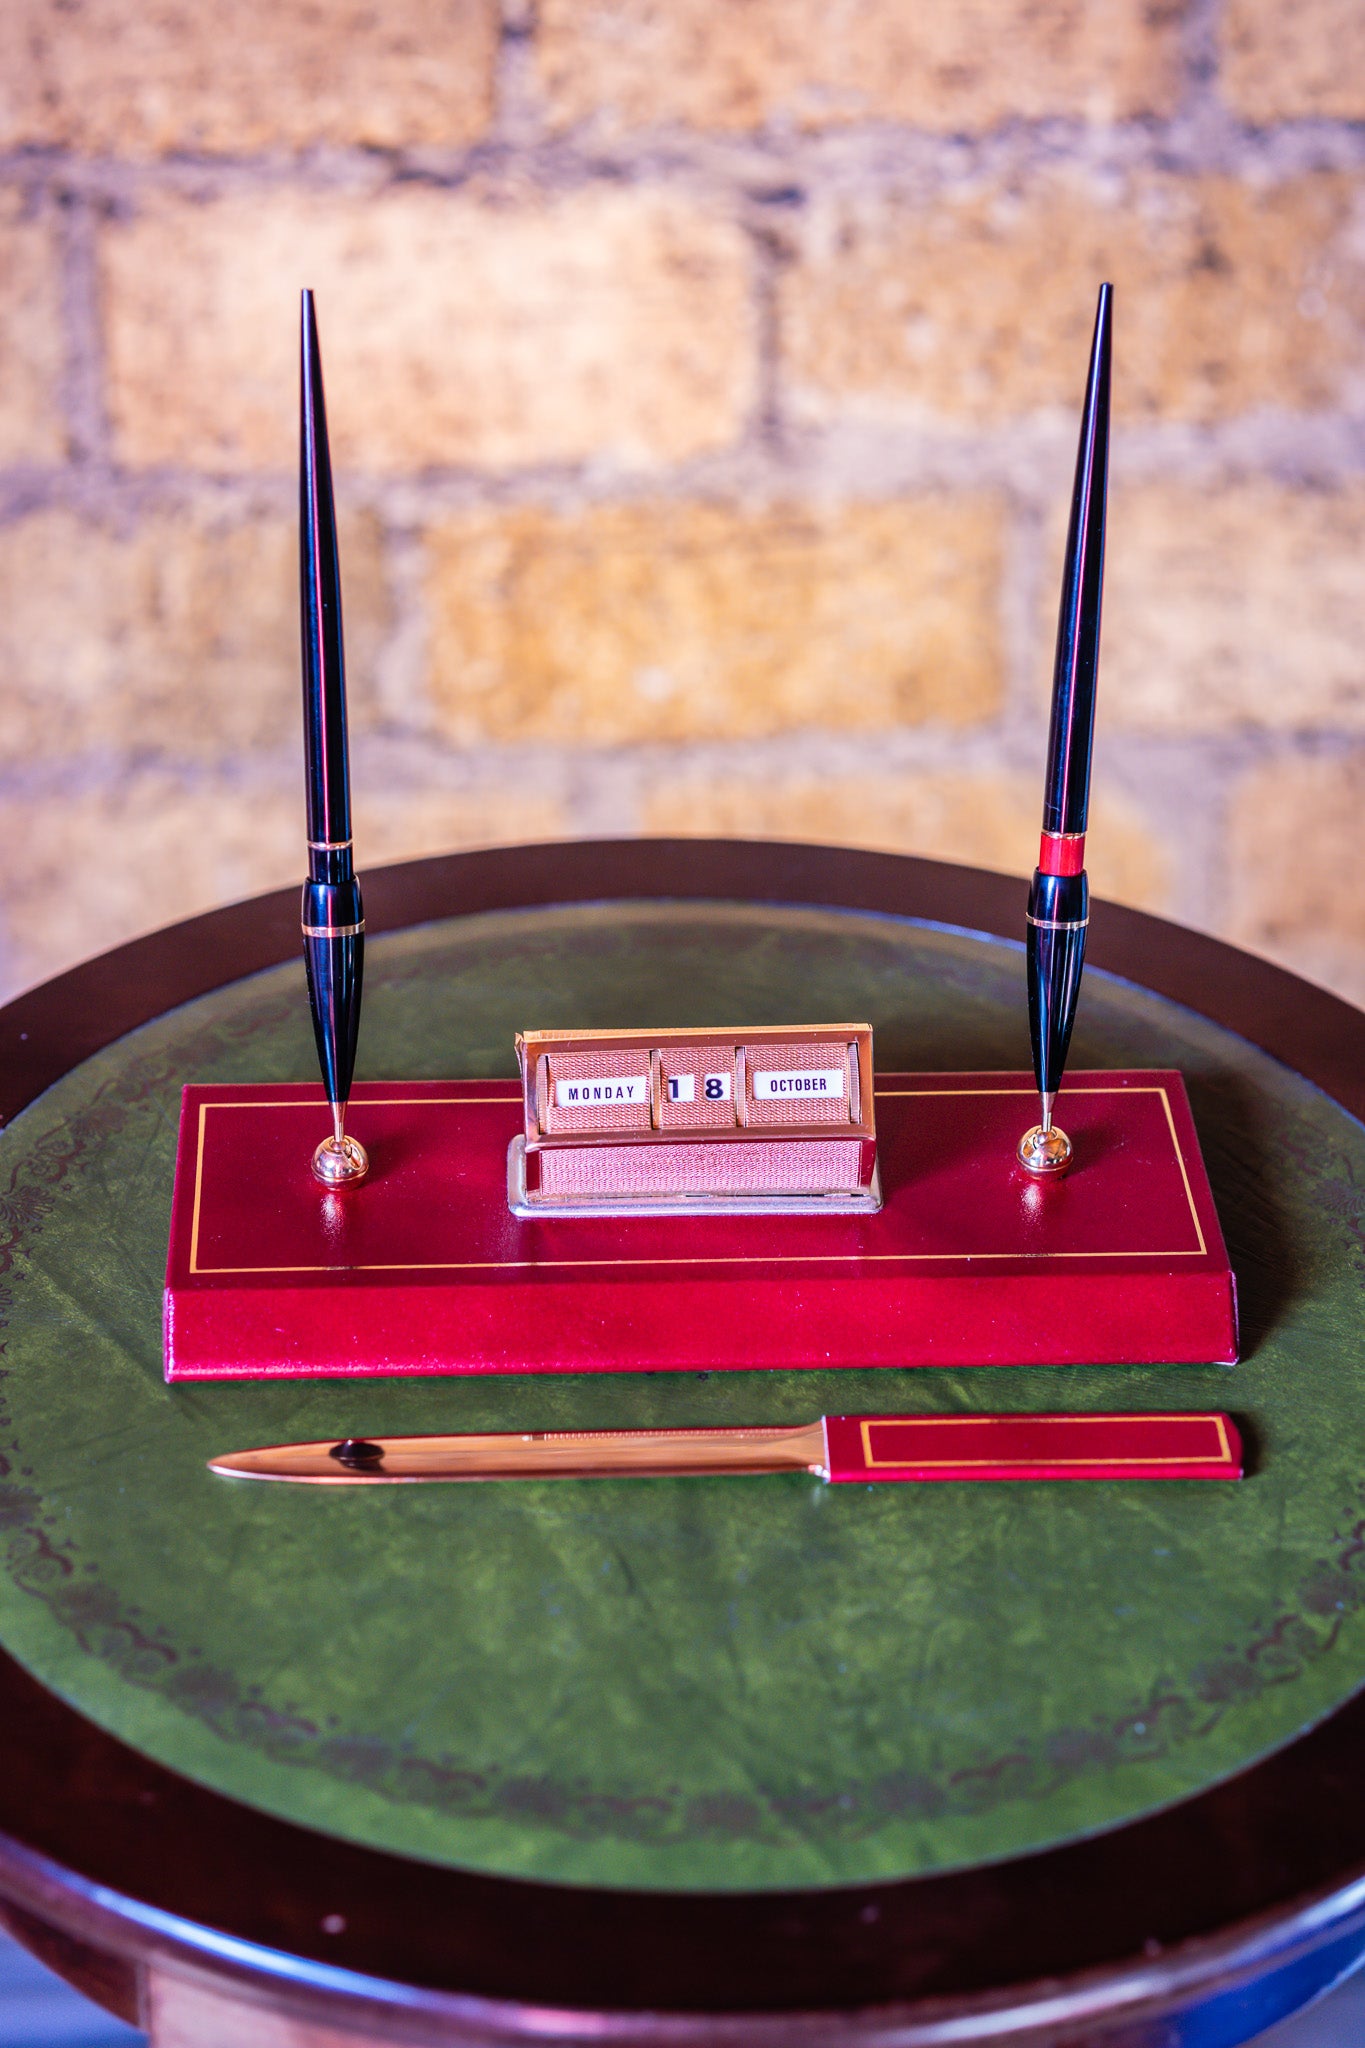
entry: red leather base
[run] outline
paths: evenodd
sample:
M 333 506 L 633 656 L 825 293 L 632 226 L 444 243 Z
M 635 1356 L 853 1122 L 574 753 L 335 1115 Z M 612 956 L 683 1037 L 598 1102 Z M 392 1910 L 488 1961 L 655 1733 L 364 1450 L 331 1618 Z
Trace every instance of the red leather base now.
M 310 1153 L 330 1126 L 319 1088 L 298 1084 L 190 1086 L 184 1094 L 165 1297 L 165 1372 L 169 1379 L 406 1373 L 685 1370 L 1051 1363 L 1230 1362 L 1236 1358 L 1235 1289 L 1180 1076 L 1171 1072 L 1073 1073 L 1057 1106 L 1076 1151 L 1066 1179 L 1040 1184 L 1015 1165 L 1014 1144 L 1037 1113 L 1031 1075 L 878 1075 L 875 1106 L 885 1208 L 876 1216 L 513 1219 L 506 1204 L 506 1152 L 522 1113 L 516 1082 L 366 1083 L 354 1089 L 348 1126 L 371 1153 L 371 1178 L 357 1188 L 329 1194 L 311 1179 Z

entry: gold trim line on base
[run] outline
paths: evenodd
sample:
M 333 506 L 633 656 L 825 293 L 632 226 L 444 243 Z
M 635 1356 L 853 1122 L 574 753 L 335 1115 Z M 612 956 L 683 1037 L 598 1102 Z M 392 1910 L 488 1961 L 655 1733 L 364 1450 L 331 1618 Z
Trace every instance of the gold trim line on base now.
M 362 918 L 358 923 L 335 927 L 321 927 L 302 925 L 301 929 L 303 936 L 311 938 L 338 938 L 358 935 L 365 931 L 365 922 Z
M 1088 928 L 1089 918 L 1073 920 L 1040 919 L 1026 912 L 1026 921 L 1037 929 L 1069 931 Z
M 1192 1246 L 1044 1252 L 988 1251 L 809 1254 L 780 1254 L 769 1263 L 827 1265 L 850 1264 L 858 1260 L 873 1264 L 936 1264 L 968 1259 L 980 1262 L 1024 1259 L 1041 1263 L 1116 1258 L 1167 1259 L 1205 1258 L 1208 1250 L 1166 1088 L 1157 1082 L 1130 1086 L 1088 1086 L 1080 1081 L 1067 1084 L 1067 1094 L 1093 1096 L 1155 1095 L 1160 1099 L 1196 1243 Z M 200 1101 L 191 1225 L 190 1273 L 202 1275 L 326 1272 L 333 1270 L 325 1261 L 307 1265 L 216 1266 L 201 1264 L 199 1255 L 208 1111 L 318 1111 L 317 1099 L 304 1098 L 283 1102 L 269 1099 Z M 747 1254 L 730 1257 L 708 1253 L 681 1257 L 534 1258 L 357 1262 L 356 1271 L 504 1271 L 536 1267 L 748 1264 Z M 523 1099 L 517 1084 L 489 1082 L 488 1089 L 506 1088 L 506 1092 L 473 1098 L 455 1097 L 365 1095 L 364 1107 L 461 1107 L 468 1100 L 511 1105 Z M 876 1091 L 879 1096 L 915 1097 L 1036 1096 L 1032 1082 L 1021 1075 L 1017 1086 L 940 1089 L 883 1088 Z M 548 1212 L 540 1208 L 533 1213 L 542 1220 Z
M 343 841 L 306 841 L 308 851 L 324 851 L 328 852 L 345 850 L 353 846 L 353 839 L 349 838 Z

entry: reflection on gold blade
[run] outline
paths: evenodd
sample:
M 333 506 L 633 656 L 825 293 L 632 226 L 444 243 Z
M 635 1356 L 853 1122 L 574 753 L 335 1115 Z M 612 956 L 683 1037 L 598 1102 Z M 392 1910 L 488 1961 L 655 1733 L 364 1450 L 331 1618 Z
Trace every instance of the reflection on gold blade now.
M 229 1454 L 210 1461 L 209 1470 L 224 1476 L 335 1485 L 548 1477 L 675 1476 L 711 1473 L 753 1474 L 826 1469 L 825 1424 L 817 1422 L 789 1427 L 445 1435 L 346 1439 L 330 1442 L 272 1446 Z

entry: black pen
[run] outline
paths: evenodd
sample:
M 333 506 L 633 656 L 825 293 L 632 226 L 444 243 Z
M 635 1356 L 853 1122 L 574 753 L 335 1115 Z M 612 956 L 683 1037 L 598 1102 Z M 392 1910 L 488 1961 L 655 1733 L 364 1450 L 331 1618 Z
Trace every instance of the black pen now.
M 1027 980 L 1033 1060 L 1041 1101 L 1041 1121 L 1019 1141 L 1020 1164 L 1037 1175 L 1062 1173 L 1071 1161 L 1071 1142 L 1052 1120 L 1077 1008 L 1088 922 L 1088 889 L 1084 866 L 1101 617 L 1107 487 L 1111 368 L 1112 286 L 1100 286 L 1068 532 L 1055 664 L 1048 763 L 1039 865 L 1034 874 L 1027 912 Z
M 313 294 L 307 289 L 302 294 L 301 353 L 300 558 L 303 690 L 309 879 L 303 889 L 302 930 L 311 1009 L 322 1075 L 334 1129 L 317 1147 L 311 1165 L 316 1178 L 331 1187 L 357 1183 L 369 1170 L 364 1148 L 344 1131 L 345 1111 L 353 1075 L 361 1005 L 364 921 L 361 895 L 353 864 L 341 599 L 336 524 L 322 376 Z

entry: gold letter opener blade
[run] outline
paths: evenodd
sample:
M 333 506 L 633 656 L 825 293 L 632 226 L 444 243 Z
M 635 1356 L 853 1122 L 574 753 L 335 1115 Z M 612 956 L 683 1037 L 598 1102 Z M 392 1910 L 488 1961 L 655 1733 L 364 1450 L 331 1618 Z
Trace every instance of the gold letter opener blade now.
M 237 1452 L 212 1460 L 208 1469 L 222 1476 L 329 1485 L 469 1480 L 807 1472 L 832 1481 L 1023 1479 L 1234 1479 L 1242 1474 L 1241 1442 L 1233 1420 L 1221 1413 L 1128 1413 L 1124 1414 L 833 1416 L 794 1426 L 432 1435 L 278 1445 Z

